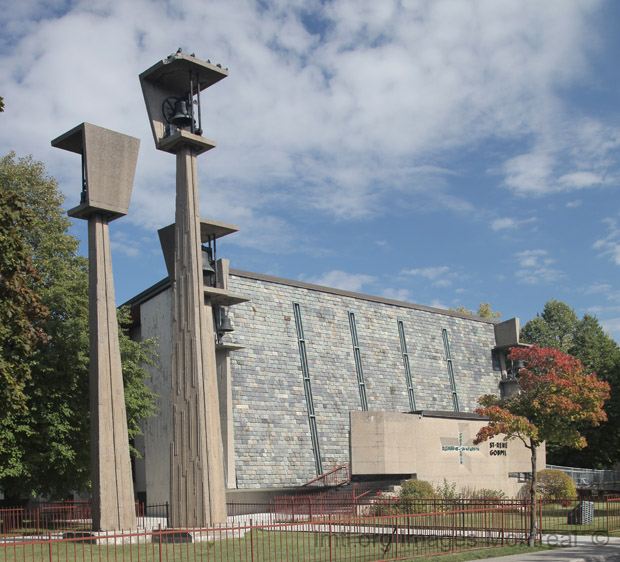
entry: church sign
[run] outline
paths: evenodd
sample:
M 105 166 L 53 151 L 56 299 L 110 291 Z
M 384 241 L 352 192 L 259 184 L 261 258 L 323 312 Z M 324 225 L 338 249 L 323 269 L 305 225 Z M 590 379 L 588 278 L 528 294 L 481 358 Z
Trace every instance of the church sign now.
M 490 456 L 504 456 L 504 457 L 508 456 L 508 442 L 500 442 L 498 443 L 490 441 L 489 444 L 489 452 Z
M 442 451 L 458 451 L 459 455 L 459 464 L 463 466 L 463 453 L 465 452 L 480 451 L 480 448 L 478 446 L 470 445 L 463 445 L 463 433 L 459 431 L 458 444 L 451 445 L 453 444 L 442 445 Z M 470 439 L 469 441 L 473 443 Z
M 505 493 L 507 497 L 516 497 L 525 483 L 525 474 L 531 470 L 531 453 L 519 439 L 504 441 L 502 435 L 474 445 L 477 433 L 489 423 L 472 413 L 423 411 L 412 413 L 402 413 L 379 411 L 352 411 L 350 415 L 351 445 L 351 473 L 355 476 L 407 477 L 425 480 L 438 487 L 444 480 L 449 484 L 454 483 L 458 490 L 486 489 L 490 486 Z M 537 453 L 537 471 L 545 468 L 545 451 L 543 445 Z

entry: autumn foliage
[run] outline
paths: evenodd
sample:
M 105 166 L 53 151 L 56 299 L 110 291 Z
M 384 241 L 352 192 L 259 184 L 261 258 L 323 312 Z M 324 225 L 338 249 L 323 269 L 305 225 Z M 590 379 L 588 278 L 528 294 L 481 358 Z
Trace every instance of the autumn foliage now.
M 596 426 L 607 419 L 603 407 L 604 403 L 610 396 L 610 387 L 607 382 L 598 380 L 596 373 L 587 374 L 579 360 L 556 349 L 533 347 L 511 349 L 508 359 L 515 362 L 521 362 L 524 366 L 518 370 L 517 379 L 519 390 L 514 396 L 503 398 L 492 395 L 484 395 L 478 400 L 482 407 L 475 412 L 490 419 L 488 425 L 480 429 L 473 443 L 478 444 L 502 433 L 505 440 L 519 438 L 531 452 L 530 507 L 530 528 L 528 544 L 534 546 L 536 535 L 536 456 L 538 446 L 546 441 L 580 449 L 588 444 L 578 428 L 584 425 Z
M 602 405 L 609 396 L 609 383 L 599 380 L 594 373 L 586 374 L 580 361 L 555 349 L 532 346 L 528 348 L 513 348 L 508 359 L 516 362 L 523 361 L 525 366 L 518 371 L 519 392 L 515 397 L 502 399 L 492 395 L 485 395 L 478 400 L 483 407 L 475 411 L 480 415 L 490 418 L 490 423 L 479 431 L 475 441 L 479 443 L 499 434 L 521 438 L 528 446 L 530 439 L 535 445 L 548 441 L 581 449 L 587 445 L 585 438 L 578 432 L 577 423 L 584 423 L 596 426 L 607 419 Z

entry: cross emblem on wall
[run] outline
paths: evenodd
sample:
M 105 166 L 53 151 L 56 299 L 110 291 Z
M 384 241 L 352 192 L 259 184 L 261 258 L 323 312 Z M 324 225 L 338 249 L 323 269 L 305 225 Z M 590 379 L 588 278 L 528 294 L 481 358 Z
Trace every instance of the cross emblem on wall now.
M 463 453 L 480 451 L 479 447 L 473 445 L 473 441 L 470 436 L 469 427 L 467 426 L 463 427 L 459 425 L 459 430 L 458 438 L 441 438 L 442 451 L 447 452 L 454 451 L 459 453 L 459 465 L 465 465 L 468 470 L 471 470 L 471 459 Z

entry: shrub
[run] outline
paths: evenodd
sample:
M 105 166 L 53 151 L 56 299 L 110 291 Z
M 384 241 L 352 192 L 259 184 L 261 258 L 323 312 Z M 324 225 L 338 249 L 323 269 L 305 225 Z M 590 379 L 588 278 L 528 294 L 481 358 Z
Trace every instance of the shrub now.
M 383 499 L 375 500 L 369 507 L 369 516 L 380 516 L 395 515 L 399 514 L 401 510 L 397 500 L 394 500 L 390 498 Z
M 402 499 L 432 499 L 436 498 L 436 493 L 431 483 L 421 480 L 411 479 L 404 482 L 399 496 Z
M 451 500 L 456 499 L 460 497 L 456 490 L 456 482 L 449 484 L 446 478 L 443 479 L 443 484 L 438 486 L 436 492 L 439 497 L 445 500 Z
M 489 489 L 484 488 L 482 489 L 472 491 L 471 498 L 474 499 L 497 500 L 501 500 L 508 499 L 506 495 L 503 491 L 499 490 Z
M 437 497 L 432 485 L 426 481 L 411 479 L 403 483 L 399 498 L 400 510 L 404 513 L 420 513 L 434 511 L 435 507 L 433 500 Z
M 460 497 L 467 500 L 503 500 L 508 499 L 505 493 L 501 490 L 487 489 L 486 488 L 478 489 L 474 487 L 467 486 L 462 489 L 460 493 Z
M 560 470 L 552 469 L 546 469 L 538 472 L 537 476 L 538 480 L 536 488 L 537 493 L 542 499 L 549 500 L 572 500 L 577 499 L 577 493 L 575 485 L 571 477 Z

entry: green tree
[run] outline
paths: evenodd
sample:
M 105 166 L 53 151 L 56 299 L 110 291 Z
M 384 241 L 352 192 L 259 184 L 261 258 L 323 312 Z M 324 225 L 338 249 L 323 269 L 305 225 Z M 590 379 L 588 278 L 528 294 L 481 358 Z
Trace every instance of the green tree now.
M 580 320 L 572 309 L 565 303 L 553 299 L 547 302 L 542 313 L 525 324 L 521 331 L 521 341 L 543 347 L 552 347 L 579 359 L 587 372 L 595 372 L 599 379 L 609 382 L 611 389 L 611 396 L 605 406 L 608 420 L 595 429 L 584 424 L 580 429 L 590 444 L 587 450 L 578 450 L 552 443 L 547 446 L 547 461 L 553 464 L 594 468 L 610 467 L 620 460 L 620 349 L 617 343 L 604 331 L 596 317 L 587 314 Z
M 449 308 L 451 310 L 472 316 L 477 316 L 483 318 L 495 318 L 499 319 L 501 317 L 501 313 L 497 311 L 493 312 L 489 303 L 483 303 L 479 303 L 479 308 L 477 312 L 471 311 L 462 306 L 454 308 Z
M 7 192 L 15 193 L 24 199 L 34 218 L 25 238 L 33 264 L 40 274 L 36 287 L 50 314 L 42 326 L 51 339 L 46 345 L 40 345 L 30 360 L 31 377 L 24 389 L 27 410 L 10 413 L 0 424 L 0 487 L 8 497 L 15 498 L 36 494 L 63 497 L 73 491 L 86 491 L 90 484 L 90 462 L 89 458 L 90 424 L 88 381 L 89 351 L 88 320 L 88 260 L 77 254 L 79 241 L 67 233 L 70 224 L 62 209 L 63 198 L 54 179 L 46 175 L 44 165 L 29 158 L 16 159 L 13 153 L 0 160 L 0 186 Z M 133 343 L 122 330 L 119 335 L 122 358 L 130 438 L 139 432 L 138 421 L 153 413 L 155 396 L 145 386 L 146 373 L 139 365 L 152 354 L 153 342 Z
M 603 407 L 604 401 L 609 398 L 609 384 L 598 380 L 596 374 L 585 374 L 581 361 L 556 349 L 533 346 L 528 348 L 512 348 L 508 359 L 514 361 L 522 361 L 525 365 L 518 371 L 519 394 L 502 399 L 495 395 L 484 395 L 478 400 L 482 407 L 476 410 L 478 414 L 489 418 L 489 423 L 479 431 L 473 443 L 477 444 L 500 434 L 507 440 L 519 438 L 531 454 L 530 517 L 531 522 L 528 544 L 534 546 L 536 538 L 536 492 L 537 480 L 536 463 L 537 449 L 544 442 L 554 442 L 582 450 L 588 443 L 579 430 L 580 425 L 585 423 L 597 427 L 606 417 Z
M 535 344 L 540 347 L 548 347 L 558 349 L 565 353 L 569 353 L 573 340 L 575 330 L 579 322 L 577 315 L 566 303 L 552 299 L 546 303 L 543 312 L 525 324 L 521 331 L 521 340 L 527 343 Z
M 0 184 L 0 392 L 0 418 L 6 417 L 11 411 L 25 408 L 24 387 L 30 379 L 31 373 L 30 360 L 38 343 L 48 340 L 40 325 L 47 317 L 47 310 L 34 288 L 39 278 L 37 272 L 31 263 L 29 248 L 26 242 L 26 236 L 34 218 L 27 208 L 24 199 L 18 194 L 5 190 Z

